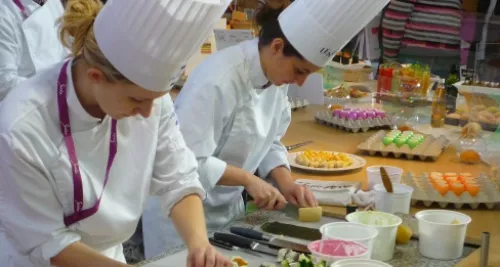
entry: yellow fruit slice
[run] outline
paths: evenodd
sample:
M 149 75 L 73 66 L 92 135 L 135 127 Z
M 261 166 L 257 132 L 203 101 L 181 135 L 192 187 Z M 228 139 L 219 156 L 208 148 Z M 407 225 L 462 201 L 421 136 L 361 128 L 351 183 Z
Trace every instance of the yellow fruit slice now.
M 403 224 L 399 226 L 397 230 L 396 243 L 399 244 L 407 244 L 411 238 L 412 234 L 412 229 L 408 226 Z

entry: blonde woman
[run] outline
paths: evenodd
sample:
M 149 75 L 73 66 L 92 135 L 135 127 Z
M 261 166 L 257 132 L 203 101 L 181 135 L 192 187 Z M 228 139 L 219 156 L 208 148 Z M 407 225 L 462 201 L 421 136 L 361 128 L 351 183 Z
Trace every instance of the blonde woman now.
M 73 55 L 70 59 L 50 67 L 14 89 L 0 106 L 0 214 L 0 260 L 2 267 L 41 267 L 126 266 L 121 244 L 133 234 L 148 196 L 152 194 L 160 197 L 163 212 L 171 217 L 188 248 L 187 266 L 233 266 L 208 243 L 201 199 L 206 195 L 198 179 L 196 159 L 185 144 L 178 127 L 172 102 L 167 93 L 182 72 L 186 60 L 199 46 L 227 5 L 201 0 L 110 0 L 103 9 L 99 0 L 70 0 L 61 22 L 61 38 Z

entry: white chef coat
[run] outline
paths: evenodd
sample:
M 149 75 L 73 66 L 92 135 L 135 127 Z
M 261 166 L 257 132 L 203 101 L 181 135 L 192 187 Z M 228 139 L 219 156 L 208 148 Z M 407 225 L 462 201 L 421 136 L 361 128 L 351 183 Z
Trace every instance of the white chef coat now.
M 291 111 L 287 96 L 288 85 L 277 87 L 272 85 L 261 90 L 268 82 L 263 72 L 258 51 L 258 40 L 254 39 L 222 50 L 208 57 L 198 65 L 190 75 L 175 102 L 175 106 L 181 127 L 181 131 L 188 146 L 195 154 L 198 161 L 200 178 L 207 195 L 204 205 L 205 216 L 209 230 L 219 229 L 238 216 L 244 215 L 245 209 L 241 194 L 244 188 L 240 186 L 216 186 L 228 163 L 252 173 L 258 169 L 261 176 L 266 178 L 270 171 L 279 166 L 289 167 L 287 159 L 287 150 L 279 141 L 288 128 L 291 118 Z M 171 221 L 166 219 L 159 210 L 159 202 L 151 197 L 148 201 L 143 218 L 144 250 L 146 258 L 150 258 L 164 251 L 169 247 L 175 247 L 182 244 Z
M 33 76 L 37 71 L 59 62 L 69 54 L 69 51 L 63 47 L 58 37 L 58 24 L 56 24 L 56 20 L 63 15 L 64 9 L 60 0 L 48 0 L 42 7 L 32 0 L 20 0 L 27 13 L 28 17 L 24 17 L 19 7 L 15 4 L 13 0 L 0 0 L 0 101 L 5 98 L 8 92 L 18 84 L 27 78 Z
M 244 188 L 240 186 L 216 186 L 228 163 L 254 174 L 257 169 L 262 177 L 267 177 L 270 171 L 279 166 L 289 167 L 287 159 L 287 151 L 280 141 L 289 126 L 291 118 L 291 111 L 287 96 L 288 85 L 278 87 L 272 85 L 262 90 L 268 81 L 261 67 L 258 49 L 258 39 L 254 39 L 226 49 L 211 56 L 201 63 L 191 74 L 175 102 L 175 108 L 178 115 L 182 133 L 189 148 L 192 149 L 198 160 L 200 179 L 207 193 L 205 208 L 208 225 L 214 227 L 222 226 L 245 211 L 241 194 Z
M 167 96 L 156 100 L 150 118 L 143 118 L 139 116 L 122 119 L 117 122 L 118 149 L 98 212 L 90 217 L 66 227 L 62 218 L 73 213 L 73 184 L 70 161 L 60 129 L 56 93 L 57 80 L 62 63 L 58 63 L 43 71 L 14 89 L 0 105 L 0 167 L 2 174 L 0 184 L 0 262 L 12 262 L 6 267 L 49 267 L 49 260 L 69 244 L 78 240 L 111 258 L 125 262 L 121 244 L 134 233 L 148 196 L 152 194 L 161 198 L 163 212 L 168 214 L 175 203 L 188 194 L 197 194 L 204 198 L 205 193 L 198 178 L 196 159 L 185 143 L 179 129 L 171 98 Z M 105 117 L 102 121 L 90 116 L 82 107 L 75 93 L 69 66 L 68 71 L 68 104 L 72 131 L 82 177 L 85 209 L 92 207 L 102 191 L 107 159 L 109 154 L 109 141 L 111 118 Z M 16 253 L 9 256 L 9 251 Z

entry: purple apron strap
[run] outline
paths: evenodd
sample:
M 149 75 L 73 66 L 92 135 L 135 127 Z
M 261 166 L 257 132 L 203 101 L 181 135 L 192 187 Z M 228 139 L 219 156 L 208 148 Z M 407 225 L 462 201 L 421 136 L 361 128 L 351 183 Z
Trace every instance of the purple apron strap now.
M 113 119 L 111 123 L 111 129 L 109 153 L 108 161 L 106 167 L 105 177 L 102 191 L 94 206 L 84 211 L 83 192 L 82 180 L 75 147 L 72 135 L 69 114 L 69 110 L 66 97 L 67 93 L 67 85 L 68 81 L 67 72 L 68 65 L 70 61 L 66 61 L 60 71 L 57 87 L 57 97 L 59 113 L 60 126 L 64 139 L 72 169 L 72 173 L 74 194 L 74 198 L 73 205 L 74 213 L 64 218 L 65 225 L 68 226 L 91 216 L 97 212 L 108 180 L 110 171 L 117 151 L 118 142 L 117 138 L 116 129 L 117 121 Z
M 28 14 L 26 9 L 22 3 L 21 4 L 21 0 L 13 0 L 14 4 L 18 7 L 22 14 L 25 19 L 28 17 Z

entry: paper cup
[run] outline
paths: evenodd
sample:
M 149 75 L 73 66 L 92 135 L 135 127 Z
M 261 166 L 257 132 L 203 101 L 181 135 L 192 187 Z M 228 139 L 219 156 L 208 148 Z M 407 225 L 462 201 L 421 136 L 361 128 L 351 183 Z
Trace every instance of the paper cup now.
M 402 219 L 397 216 L 388 213 L 368 211 L 363 211 L 361 212 L 355 212 L 345 216 L 348 222 L 358 223 L 369 226 L 377 230 L 378 234 L 374 241 L 372 255 L 371 259 L 382 261 L 390 261 L 393 257 L 398 226 L 402 223 Z
M 415 217 L 418 219 L 419 243 L 419 249 L 421 254 L 426 257 L 439 260 L 453 260 L 462 256 L 467 226 L 471 221 L 470 217 L 462 213 L 445 210 L 427 210 L 416 213 Z M 457 222 L 456 224 L 452 224 L 453 220 Z
M 396 167 L 392 166 L 388 166 L 379 165 L 375 166 L 370 166 L 366 168 L 369 190 L 373 190 L 374 186 L 377 184 L 382 183 L 382 180 L 380 172 L 380 167 L 384 167 L 386 170 L 388 174 L 391 181 L 392 182 L 397 184 L 401 183 L 401 179 L 404 172 L 403 169 Z
M 387 192 L 383 184 L 377 184 L 374 186 L 375 196 L 375 206 L 376 210 L 384 212 L 393 214 L 397 212 L 409 214 L 411 201 L 411 197 L 414 189 L 412 187 L 402 184 L 397 184 L 393 183 L 393 193 L 387 193 Z

